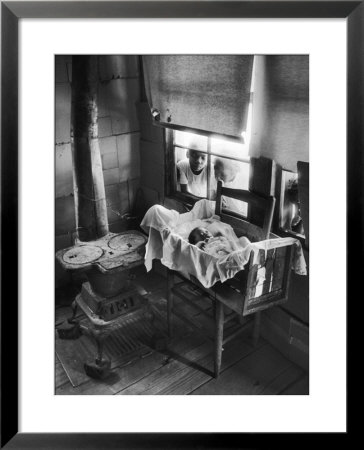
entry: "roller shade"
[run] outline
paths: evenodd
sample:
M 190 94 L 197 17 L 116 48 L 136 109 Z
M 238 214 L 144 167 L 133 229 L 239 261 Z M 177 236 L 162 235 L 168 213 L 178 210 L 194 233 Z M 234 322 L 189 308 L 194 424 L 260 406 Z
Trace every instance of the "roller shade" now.
M 154 118 L 162 123 L 190 128 L 239 137 L 246 128 L 250 91 L 253 61 L 253 55 L 149 55 L 142 57 L 146 92 L 150 108 Z

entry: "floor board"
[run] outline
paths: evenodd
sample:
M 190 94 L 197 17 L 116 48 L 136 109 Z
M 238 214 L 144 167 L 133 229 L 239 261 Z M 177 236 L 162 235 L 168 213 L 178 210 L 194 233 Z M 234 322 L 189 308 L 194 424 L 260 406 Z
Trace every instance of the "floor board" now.
M 56 388 L 57 388 L 65 384 L 69 383 L 69 379 L 66 374 L 65 370 L 64 370 L 62 365 L 57 356 L 56 354 L 55 357 L 55 384 Z
M 308 376 L 304 371 L 287 359 L 262 338 L 256 347 L 253 347 L 251 338 L 252 324 L 248 319 L 243 322 L 244 332 L 226 344 L 223 352 L 221 372 L 218 379 L 213 378 L 213 343 L 205 340 L 175 316 L 174 321 L 174 334 L 165 350 L 159 351 L 151 349 L 148 353 L 114 369 L 109 377 L 103 381 L 90 379 L 76 388 L 72 386 L 57 356 L 55 360 L 55 386 L 57 395 L 222 395 L 232 394 L 243 395 L 304 395 L 308 394 Z M 166 319 L 166 280 L 160 275 L 152 272 L 147 274 L 142 270 L 136 273 L 138 282 L 148 291 L 151 303 L 160 313 L 162 318 Z M 192 307 L 177 300 L 178 307 L 205 325 L 206 319 L 203 314 Z M 62 305 L 56 308 L 56 324 L 60 324 L 70 316 L 71 310 L 69 306 L 64 306 L 65 300 Z M 197 298 L 190 294 L 203 310 L 212 311 L 211 302 L 205 298 Z M 234 319 L 226 326 L 226 334 L 232 332 L 239 326 L 238 321 Z
M 285 377 L 282 376 L 292 364 L 277 351 L 268 344 L 252 352 L 222 373 L 219 378 L 203 385 L 192 393 L 194 395 L 225 395 L 227 391 L 230 394 L 258 395 L 263 393 L 266 395 L 278 394 L 282 387 L 282 383 L 286 382 Z M 288 381 L 293 382 L 292 377 Z M 292 375 L 297 378 L 297 374 Z
M 302 376 L 290 384 L 285 386 L 279 393 L 279 394 L 284 395 L 308 395 L 309 393 L 309 379 L 308 375 L 305 372 L 301 375 Z
M 305 374 L 301 368 L 294 364 L 291 364 L 268 383 L 264 388 L 261 393 L 261 395 L 272 395 L 281 394 L 283 390 L 287 389 L 287 386 L 295 383 Z M 301 394 L 308 394 L 308 391 L 304 392 Z M 289 395 L 288 391 L 286 395 Z
M 203 371 L 193 367 L 185 368 L 177 379 L 170 382 L 165 388 L 162 389 L 157 393 L 167 395 L 187 395 L 192 393 L 197 390 L 200 386 L 209 384 L 214 382 L 213 371 L 214 364 L 213 361 L 213 350 L 210 343 L 210 348 L 208 353 L 198 361 L 199 366 L 204 368 L 206 370 Z M 220 377 L 228 368 L 232 366 L 255 350 L 249 342 L 249 339 L 243 340 L 243 337 L 247 338 L 247 336 L 242 335 L 242 337 L 231 342 L 229 346 L 225 350 L 223 354 L 222 365 L 220 373 Z

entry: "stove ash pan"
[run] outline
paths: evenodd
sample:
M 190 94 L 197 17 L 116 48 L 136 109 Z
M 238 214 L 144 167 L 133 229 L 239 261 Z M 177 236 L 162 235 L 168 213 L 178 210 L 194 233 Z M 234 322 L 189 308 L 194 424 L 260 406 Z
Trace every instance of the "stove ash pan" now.
M 56 258 L 64 269 L 72 271 L 85 271 L 93 289 L 100 294 L 108 297 L 114 295 L 123 290 L 129 277 L 128 271 L 132 268 L 143 264 L 147 237 L 141 233 L 133 230 L 120 233 L 109 233 L 103 237 L 94 241 L 86 242 L 79 242 L 72 247 L 60 250 L 56 254 Z

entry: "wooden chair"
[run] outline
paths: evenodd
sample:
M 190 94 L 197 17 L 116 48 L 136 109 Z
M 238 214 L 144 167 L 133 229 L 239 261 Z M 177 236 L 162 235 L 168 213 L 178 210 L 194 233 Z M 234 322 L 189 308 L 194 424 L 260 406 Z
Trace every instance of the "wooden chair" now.
M 214 376 L 218 378 L 220 371 L 223 345 L 242 332 L 244 327 L 224 339 L 224 306 L 241 316 L 255 313 L 253 333 L 254 344 L 258 341 L 260 329 L 260 311 L 287 300 L 292 253 L 292 244 L 278 249 L 269 250 L 260 254 L 260 264 L 264 265 L 267 282 L 260 286 L 260 296 L 255 297 L 258 279 L 258 264 L 254 263 L 252 254 L 244 270 L 237 273 L 235 277 L 223 283 L 218 282 L 212 288 L 206 288 L 196 279 L 186 280 L 182 275 L 175 271 L 168 271 L 167 280 L 167 302 L 168 330 L 171 337 L 172 333 L 172 319 L 173 313 L 185 320 L 177 309 L 173 307 L 173 295 L 177 296 L 197 309 L 196 302 L 191 301 L 183 292 L 186 284 L 191 282 L 199 287 L 202 295 L 208 295 L 213 302 L 214 317 L 213 336 L 203 333 L 208 338 L 214 342 L 215 351 L 214 356 Z M 265 197 L 246 190 L 239 190 L 223 187 L 221 182 L 218 182 L 215 214 L 220 216 L 222 221 L 231 225 L 238 237 L 245 235 L 252 241 L 262 241 L 270 238 L 279 237 L 270 233 L 275 203 L 275 198 L 271 196 Z M 248 221 L 222 208 L 223 196 L 239 200 L 248 203 Z M 261 217 L 260 223 L 249 222 L 251 208 L 255 208 L 255 212 L 260 210 L 263 214 L 254 214 L 254 217 Z M 189 323 L 197 332 L 202 333 L 201 328 L 190 318 Z M 175 276 L 181 279 L 180 283 L 175 283 Z

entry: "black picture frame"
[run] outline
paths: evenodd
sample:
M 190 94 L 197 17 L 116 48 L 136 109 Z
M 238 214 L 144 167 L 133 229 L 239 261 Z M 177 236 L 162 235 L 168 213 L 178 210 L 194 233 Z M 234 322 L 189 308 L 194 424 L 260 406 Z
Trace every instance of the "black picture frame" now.
M 363 214 L 362 202 L 363 196 L 363 146 L 364 114 L 363 109 L 364 87 L 364 1 L 257 1 L 198 1 L 194 2 L 174 1 L 119 1 L 71 2 L 53 1 L 1 2 L 1 314 L 1 448 L 17 449 L 118 448 L 257 448 L 272 438 L 272 434 L 238 433 L 185 433 L 181 434 L 171 433 L 75 433 L 62 434 L 42 433 L 18 433 L 18 306 L 17 302 L 18 280 L 18 195 L 18 23 L 21 18 L 244 18 L 347 18 L 347 72 L 348 76 L 347 93 L 347 243 L 349 255 L 362 254 Z M 359 282 L 364 264 L 347 257 L 347 285 L 351 292 L 360 292 Z M 283 437 L 284 441 L 298 438 L 294 433 Z M 310 437 L 308 433 L 299 439 L 301 445 Z M 320 440 L 316 433 L 315 441 L 318 445 Z M 337 434 L 348 436 L 349 432 Z

